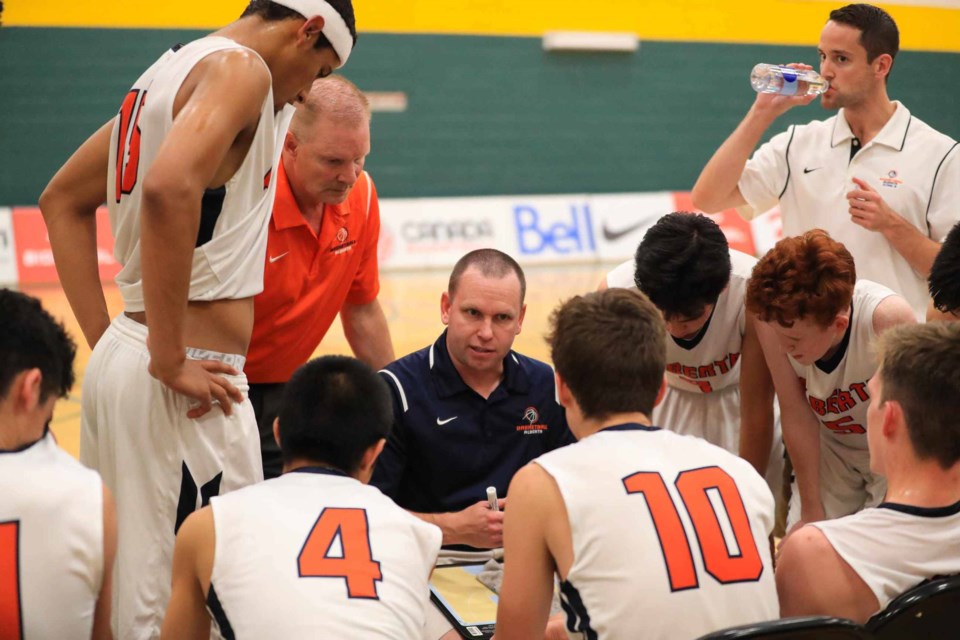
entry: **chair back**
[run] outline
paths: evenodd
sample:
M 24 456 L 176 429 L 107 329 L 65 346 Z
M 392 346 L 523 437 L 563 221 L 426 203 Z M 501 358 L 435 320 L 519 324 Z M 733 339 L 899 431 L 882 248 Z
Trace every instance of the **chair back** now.
M 872 631 L 877 638 L 887 640 L 906 638 L 947 638 L 960 636 L 960 574 L 929 579 L 910 589 L 891 601 L 883 610 L 876 614 L 866 623 L 866 627 Z
M 804 616 L 738 626 L 719 631 L 703 636 L 698 640 L 847 640 L 873 640 L 874 636 L 862 626 L 850 620 L 825 616 Z

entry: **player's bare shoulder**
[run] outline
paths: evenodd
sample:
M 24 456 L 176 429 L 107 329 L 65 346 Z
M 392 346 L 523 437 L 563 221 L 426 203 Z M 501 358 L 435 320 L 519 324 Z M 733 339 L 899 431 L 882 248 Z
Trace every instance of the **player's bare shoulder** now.
M 253 50 L 239 46 L 211 52 L 198 62 L 183 81 L 174 102 L 173 115 L 175 119 L 185 107 L 211 109 L 245 115 L 251 126 L 255 126 L 258 120 L 262 104 L 271 89 L 271 74 L 264 60 Z

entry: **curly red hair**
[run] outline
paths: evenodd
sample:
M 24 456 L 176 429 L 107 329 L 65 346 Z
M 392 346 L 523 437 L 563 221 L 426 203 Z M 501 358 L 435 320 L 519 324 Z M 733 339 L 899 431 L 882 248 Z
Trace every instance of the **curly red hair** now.
M 786 327 L 791 327 L 795 321 L 806 318 L 823 327 L 827 326 L 844 310 L 850 306 L 856 281 L 856 272 L 853 258 L 844 245 L 834 240 L 823 230 L 815 229 L 800 236 L 782 239 L 754 267 L 747 289 L 746 298 L 746 309 L 765 322 L 775 321 Z

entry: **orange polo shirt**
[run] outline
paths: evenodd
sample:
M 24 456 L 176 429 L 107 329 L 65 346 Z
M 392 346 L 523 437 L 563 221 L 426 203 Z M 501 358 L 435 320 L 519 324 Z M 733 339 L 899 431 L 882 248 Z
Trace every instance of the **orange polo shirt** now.
M 325 205 L 319 232 L 315 234 L 304 218 L 292 193 L 282 162 L 276 172 L 277 187 L 269 230 L 264 275 L 264 291 L 254 298 L 255 322 L 244 371 L 251 383 L 287 382 L 297 368 L 308 360 L 326 333 L 344 303 L 364 304 L 374 301 L 379 291 L 377 248 L 380 226 L 378 201 L 372 179 L 364 172 L 353 187 L 346 201 L 339 205 Z

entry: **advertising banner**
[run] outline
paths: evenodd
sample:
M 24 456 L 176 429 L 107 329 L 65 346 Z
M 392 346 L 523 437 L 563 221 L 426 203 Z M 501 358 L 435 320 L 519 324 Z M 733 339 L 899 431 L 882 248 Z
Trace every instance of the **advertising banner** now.
M 19 281 L 18 278 L 14 236 L 11 216 L 11 212 L 9 208 L 0 208 L 0 286 L 15 284 Z
M 475 249 L 487 247 L 505 247 L 513 244 L 507 233 L 507 217 L 502 213 L 505 206 L 501 198 L 433 198 L 429 199 L 384 199 L 380 201 L 381 219 L 381 233 L 379 243 L 379 261 L 382 269 L 414 269 L 451 266 L 464 254 Z
M 19 281 L 24 284 L 57 282 L 58 278 L 46 226 L 38 208 L 32 207 L 17 207 L 12 210 L 13 225 Z M 113 257 L 113 239 L 111 234 L 108 214 L 105 206 L 97 210 L 97 254 L 100 277 L 101 281 L 111 281 L 120 267 Z

